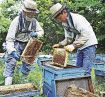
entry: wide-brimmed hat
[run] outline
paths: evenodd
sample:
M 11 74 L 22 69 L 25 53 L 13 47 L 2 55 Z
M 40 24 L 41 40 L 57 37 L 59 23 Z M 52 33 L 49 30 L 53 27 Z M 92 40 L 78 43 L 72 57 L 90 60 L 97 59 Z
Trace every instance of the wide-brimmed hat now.
M 61 5 L 60 3 L 57 3 L 53 5 L 50 9 L 51 15 L 52 13 L 52 18 L 55 18 L 65 7 L 65 5 Z
M 24 10 L 26 12 L 33 12 L 34 10 L 35 13 L 39 13 L 39 10 L 37 9 L 37 5 L 35 1 L 31 0 L 25 0 L 23 1 L 22 10 Z

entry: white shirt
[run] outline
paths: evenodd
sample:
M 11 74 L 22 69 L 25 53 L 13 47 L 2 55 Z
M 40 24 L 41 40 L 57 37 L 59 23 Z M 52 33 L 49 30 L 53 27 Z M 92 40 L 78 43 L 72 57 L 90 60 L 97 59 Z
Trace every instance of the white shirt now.
M 86 18 L 78 14 L 74 13 L 70 13 L 72 17 L 75 29 L 79 31 L 78 32 L 81 34 L 77 34 L 75 40 L 72 44 L 76 47 L 80 49 L 80 50 L 92 45 L 98 44 L 98 42 L 96 38 L 95 34 L 92 27 L 88 21 L 87 22 Z M 72 37 L 72 32 L 70 37 L 70 34 L 67 34 L 71 32 L 69 32 L 65 29 L 64 28 L 65 34 L 65 41 L 64 39 L 61 43 L 60 41 L 60 44 L 67 45 L 68 41 L 67 43 L 67 36 L 68 38 Z M 68 25 L 64 23 L 63 23 L 63 25 Z
M 11 23 L 6 37 L 6 47 L 7 51 L 9 54 L 13 51 L 17 51 L 16 50 L 14 47 L 14 42 L 16 38 L 15 36 L 18 31 L 18 30 L 19 16 L 17 16 Z M 38 35 L 38 37 L 42 37 L 44 33 L 44 31 L 41 27 L 37 20 L 36 21 L 36 32 Z M 30 29 L 30 28 L 31 27 L 27 28 Z M 33 17 L 32 20 L 34 19 Z

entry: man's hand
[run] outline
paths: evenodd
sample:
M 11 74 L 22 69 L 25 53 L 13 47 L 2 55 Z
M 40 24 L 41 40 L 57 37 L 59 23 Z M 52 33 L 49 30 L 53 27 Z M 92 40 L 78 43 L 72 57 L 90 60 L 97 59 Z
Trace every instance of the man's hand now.
M 70 45 L 68 45 L 64 47 L 65 50 L 69 52 L 72 52 L 75 48 L 72 44 Z
M 61 46 L 59 44 L 55 44 L 54 43 L 53 48 L 59 48 Z
M 30 32 L 30 36 L 33 38 L 37 38 L 38 34 L 35 32 Z
M 14 58 L 18 61 L 20 60 L 20 55 L 15 51 L 14 50 L 11 54 L 13 57 Z

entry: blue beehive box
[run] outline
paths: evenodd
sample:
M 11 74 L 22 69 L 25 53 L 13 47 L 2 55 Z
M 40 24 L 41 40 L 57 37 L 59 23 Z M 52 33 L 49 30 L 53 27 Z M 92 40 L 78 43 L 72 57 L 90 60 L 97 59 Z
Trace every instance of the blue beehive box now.
M 68 87 L 72 84 L 75 84 L 76 86 L 90 91 L 93 92 L 93 88 L 91 80 L 91 77 L 88 75 L 83 75 L 85 74 L 85 70 L 82 69 L 84 68 L 75 68 L 77 67 L 69 68 L 56 68 L 50 65 L 50 63 L 47 62 L 49 62 L 53 61 L 52 60 L 52 56 L 41 56 L 37 59 L 39 60 L 37 61 L 40 66 L 41 66 L 43 73 L 43 92 L 46 96 L 47 94 L 47 97 L 64 97 L 65 92 Z M 95 70 L 96 77 L 98 75 L 105 76 L 105 63 L 101 62 L 95 62 L 94 66 L 93 67 Z M 47 64 L 46 66 L 46 61 L 47 63 Z
M 94 67 L 96 76 L 105 76 L 105 55 L 101 54 L 97 54 L 94 66 L 92 67 Z
M 39 55 L 36 60 L 36 62 L 41 68 L 43 64 L 47 62 L 51 62 L 53 57 L 52 55 Z
M 95 74 L 95 84 L 98 84 L 96 86 L 98 87 L 96 87 L 97 89 L 100 84 L 101 86 L 101 88 L 104 89 L 103 92 L 105 89 L 105 85 L 104 87 L 105 79 L 105 61 L 101 61 L 99 62 L 95 62 L 94 66 Z M 103 85 L 102 86 L 102 84 L 103 84 Z M 102 90 L 101 89 L 101 91 L 102 91 Z
M 73 66 L 72 68 L 58 68 L 60 69 L 52 67 L 51 65 L 51 68 L 49 64 L 49 66 L 44 65 L 42 66 L 43 70 L 43 93 L 48 97 L 64 97 L 65 93 L 70 86 L 71 85 L 73 84 L 80 88 L 82 88 L 91 92 L 93 92 L 93 88 L 90 75 L 85 75 L 85 70 L 82 69 L 84 68 L 77 68 Z
M 95 70 L 95 74 L 101 76 L 105 76 L 105 62 L 101 61 L 103 62 L 96 62 L 93 67 Z

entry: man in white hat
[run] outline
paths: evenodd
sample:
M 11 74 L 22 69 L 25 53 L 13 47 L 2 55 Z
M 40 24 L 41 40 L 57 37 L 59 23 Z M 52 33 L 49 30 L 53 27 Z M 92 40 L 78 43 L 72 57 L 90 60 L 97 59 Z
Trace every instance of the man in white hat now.
M 37 8 L 37 3 L 32 0 L 25 0 L 22 5 L 22 10 L 19 15 L 20 16 L 18 16 L 12 21 L 7 34 L 6 39 L 6 47 L 7 53 L 6 51 L 5 65 L 5 69 L 3 74 L 5 77 L 5 85 L 9 85 L 12 84 L 12 80 L 14 72 L 15 67 L 16 65 L 16 61 L 20 59 L 20 56 L 26 45 L 30 38 L 33 37 L 38 38 L 43 36 L 44 32 L 40 25 L 36 19 L 34 17 L 38 12 L 39 14 L 39 10 Z M 27 76 L 29 73 L 30 69 L 30 65 L 24 62 L 23 63 L 21 69 L 21 73 L 22 71 L 23 75 Z
M 54 48 L 60 47 L 64 47 L 65 50 L 71 52 L 75 49 L 78 48 L 77 51 L 77 61 L 76 65 L 79 67 L 82 67 L 87 71 L 85 72 L 90 74 L 92 64 L 94 64 L 95 55 L 96 51 L 96 46 L 98 43 L 94 32 L 92 27 L 88 21 L 87 22 L 86 18 L 78 14 L 70 12 L 67 8 L 59 3 L 58 3 L 54 5 L 50 8 L 51 15 L 52 13 L 52 18 L 56 19 L 57 21 L 61 22 L 64 28 L 65 34 L 65 39 L 57 44 L 53 45 Z

